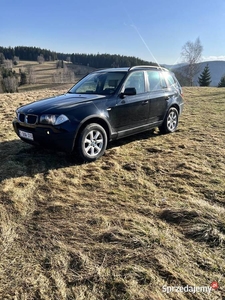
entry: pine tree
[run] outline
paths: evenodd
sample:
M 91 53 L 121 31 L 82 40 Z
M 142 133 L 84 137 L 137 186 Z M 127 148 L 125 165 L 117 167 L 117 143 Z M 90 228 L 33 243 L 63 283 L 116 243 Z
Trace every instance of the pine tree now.
M 225 75 L 223 76 L 222 76 L 220 81 L 218 85 L 218 87 L 225 87 Z
M 198 78 L 198 82 L 200 86 L 209 86 L 211 82 L 211 77 L 209 68 L 208 64 L 207 64 L 204 69 L 203 71 Z

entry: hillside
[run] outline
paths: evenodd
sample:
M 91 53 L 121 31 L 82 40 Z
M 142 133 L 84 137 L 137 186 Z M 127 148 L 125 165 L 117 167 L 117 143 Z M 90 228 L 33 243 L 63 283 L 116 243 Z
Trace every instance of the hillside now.
M 158 131 L 145 133 L 110 144 L 104 156 L 96 162 L 83 164 L 75 157 L 68 157 L 62 153 L 33 147 L 20 141 L 13 131 L 11 122 L 16 108 L 20 105 L 42 98 L 65 92 L 65 90 L 48 89 L 1 95 L 0 114 L 0 159 L 1 163 L 0 182 L 0 212 L 1 216 L 0 247 L 1 258 L 0 269 L 0 299 L 9 300 L 73 300 L 164 300 L 168 299 L 179 300 L 223 300 L 225 296 L 225 280 L 224 276 L 225 262 L 225 184 L 224 180 L 225 176 L 225 118 L 225 103 L 224 88 L 184 88 L 185 107 L 178 129 L 174 134 L 160 135 Z M 190 288 L 189 292 L 173 291 L 177 287 Z M 219 288 L 212 289 L 210 285 L 213 281 L 215 288 L 218 282 Z M 204 290 L 190 290 L 201 286 Z
M 88 73 L 94 71 L 95 69 L 87 66 L 77 65 L 63 61 L 63 68 L 57 65 L 61 65 L 62 61 L 55 61 L 45 62 L 40 64 L 34 61 L 20 61 L 18 65 L 13 66 L 13 70 L 15 70 L 18 75 L 21 70 L 27 74 L 27 79 L 28 83 L 24 85 L 19 86 L 19 90 L 20 92 L 28 90 L 41 89 L 43 88 L 64 86 L 66 83 L 69 86 L 71 86 L 77 82 L 77 81 Z
M 195 75 L 194 80 L 194 85 L 198 86 L 198 78 L 199 76 L 202 72 L 207 64 L 208 64 L 212 81 L 211 82 L 210 86 L 215 87 L 217 87 L 221 79 L 221 77 L 225 75 L 225 61 L 210 61 L 206 62 L 203 62 L 198 64 L 199 72 Z M 171 66 L 166 66 L 169 67 L 172 71 L 183 73 L 184 67 L 182 64 L 177 64 L 179 65 Z
M 119 67 L 133 66 L 139 64 L 156 65 L 156 63 L 151 62 L 143 60 L 137 57 L 120 55 L 118 54 L 111 54 L 103 53 L 105 54 L 96 53 L 98 54 L 76 53 L 58 53 L 49 50 L 36 47 L 19 46 L 15 47 L 8 47 L 8 48 L 0 46 L 0 62 L 5 59 L 8 60 L 20 59 L 21 60 L 36 61 L 40 59 L 40 58 L 46 61 L 55 61 L 59 60 L 70 61 L 75 65 L 79 65 L 88 66 L 95 68 L 108 68 L 112 66 L 121 66 Z

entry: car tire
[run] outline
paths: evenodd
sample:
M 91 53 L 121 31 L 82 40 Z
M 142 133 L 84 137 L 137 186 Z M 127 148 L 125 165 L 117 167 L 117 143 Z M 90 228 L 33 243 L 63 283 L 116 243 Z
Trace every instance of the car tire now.
M 160 132 L 163 133 L 171 133 L 175 131 L 178 125 L 178 121 L 179 115 L 177 109 L 174 107 L 173 107 L 169 109 L 164 120 L 162 124 L 159 128 Z
M 79 137 L 78 144 L 78 150 L 81 157 L 84 161 L 91 162 L 96 160 L 101 157 L 104 153 L 107 146 L 107 135 L 105 129 L 100 125 L 96 123 L 91 123 L 86 126 L 82 131 Z

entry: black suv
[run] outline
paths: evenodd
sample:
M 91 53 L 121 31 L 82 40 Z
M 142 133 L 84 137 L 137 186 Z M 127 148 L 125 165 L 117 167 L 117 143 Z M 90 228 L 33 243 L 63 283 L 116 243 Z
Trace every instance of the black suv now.
M 34 102 L 16 109 L 16 118 L 13 122 L 14 129 L 17 134 L 23 141 L 36 145 L 50 146 L 70 153 L 76 149 L 85 161 L 93 161 L 102 156 L 107 146 L 108 141 L 110 141 L 158 127 L 162 133 L 168 133 L 173 132 L 177 129 L 179 115 L 181 114 L 183 106 L 182 91 L 178 82 L 173 73 L 161 67 L 139 66 L 128 68 L 114 68 L 96 71 L 87 75 L 71 88 L 66 94 Z

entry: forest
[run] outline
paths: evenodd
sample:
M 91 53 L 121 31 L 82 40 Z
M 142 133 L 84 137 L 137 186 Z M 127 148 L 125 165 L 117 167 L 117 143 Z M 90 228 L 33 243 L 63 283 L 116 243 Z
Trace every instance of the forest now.
M 13 60 L 14 57 L 18 57 L 20 60 L 33 61 L 37 61 L 37 57 L 42 56 L 45 61 L 63 60 L 72 62 L 74 64 L 88 66 L 95 68 L 121 67 L 128 67 L 141 64 L 152 65 L 157 65 L 156 63 L 145 61 L 137 57 L 119 55 L 117 54 L 102 54 L 98 53 L 96 54 L 74 53 L 59 53 L 45 49 L 43 49 L 36 47 L 19 46 L 13 47 L 0 47 L 0 54 L 3 54 L 5 59 Z

